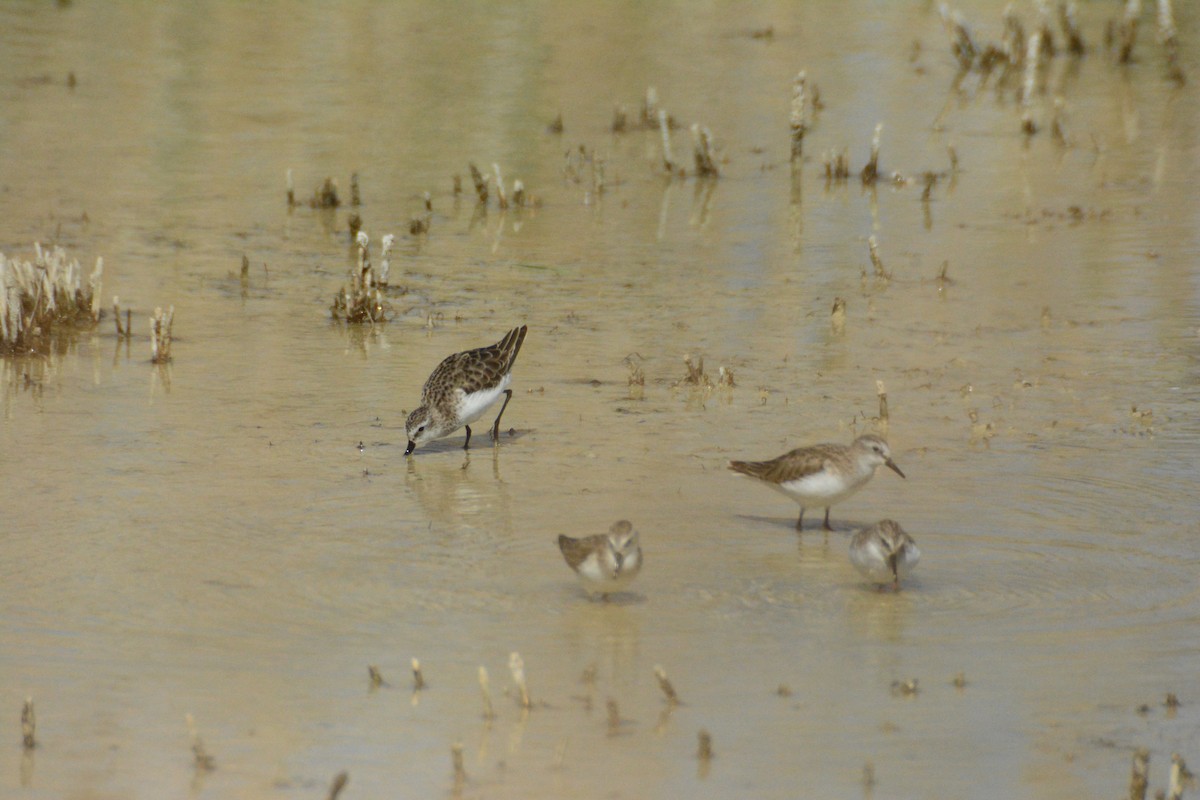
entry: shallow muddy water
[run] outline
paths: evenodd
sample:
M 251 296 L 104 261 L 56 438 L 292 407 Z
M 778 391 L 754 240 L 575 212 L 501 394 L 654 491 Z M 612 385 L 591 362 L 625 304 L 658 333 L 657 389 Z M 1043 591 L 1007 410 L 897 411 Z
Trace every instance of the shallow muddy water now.
M 0 11 L 0 253 L 30 259 L 34 241 L 60 244 L 86 265 L 105 258 L 103 296 L 134 310 L 134 340 L 120 343 L 107 315 L 94 330 L 59 338 L 51 355 L 0 360 L 0 754 L 0 796 L 322 798 L 339 770 L 350 773 L 343 797 L 1113 797 L 1125 794 L 1134 749 L 1151 749 L 1151 789 L 1164 787 L 1172 752 L 1200 766 L 1200 504 L 1195 495 L 1200 417 L 1200 117 L 1197 19 L 1191 6 L 1176 8 L 1187 85 L 1169 81 L 1148 9 L 1132 64 L 1120 66 L 1101 38 L 1116 3 L 1081 7 L 1087 54 L 1052 58 L 1038 79 L 1036 136 L 1022 135 L 1016 79 L 958 71 L 933 3 L 510 5 L 482 10 L 448 4 L 11 4 Z M 769 458 L 793 447 L 880 429 L 877 381 L 887 388 L 887 436 L 907 481 L 886 470 L 832 513 L 834 532 L 794 531 L 795 504 L 724 469 L 729 458 Z M 480 422 L 468 454 L 459 433 L 405 458 L 404 420 L 431 369 L 449 353 L 490 343 L 519 323 L 529 325 L 498 447 Z M 591 603 L 561 559 L 555 537 L 599 533 L 621 517 L 640 529 L 646 564 L 631 593 Z M 373 239 L 395 232 L 389 320 L 371 330 L 330 321 L 329 304 L 347 280 L 351 212 Z M 851 531 L 887 516 L 899 520 L 923 548 L 922 564 L 898 595 L 864 586 L 846 556 Z M 520 179 L 538 202 L 528 209 L 477 208 L 467 163 Z M 803 68 L 821 93 L 798 170 L 789 168 L 788 113 L 794 75 Z M 663 177 L 659 133 L 635 128 L 647 86 L 681 124 L 671 142 L 688 178 Z M 708 126 L 720 148 L 720 179 L 694 179 L 687 124 Z M 151 365 L 146 317 L 175 306 L 173 363 Z M 351 172 L 361 183 L 361 207 L 314 210 L 305 201 L 327 175 L 348 199 Z M 880 172 L 911 179 L 865 189 L 858 179 L 876 123 L 883 123 Z M 733 373 L 735 386 L 683 386 L 686 354 Z M 999 39 L 1002 3 L 961 6 L 979 39 Z M 524 660 L 533 709 L 519 710 L 507 662 L 515 650 Z M 27 695 L 36 702 L 38 747 L 22 752 L 18 717 Z M 822 154 L 848 147 L 852 179 L 828 185 Z M 185 717 L 190 712 L 217 769 L 196 772 Z M 478 667 L 489 670 L 497 718 L 483 720 Z M 668 708 L 653 674 L 663 665 L 684 704 Z M 1065 143 L 1049 131 L 1053 96 L 1064 97 Z M 408 234 L 427 191 L 433 202 L 428 234 Z M 615 103 L 627 106 L 632 131 L 610 133 Z M 604 191 L 577 153 L 604 158 Z M 417 657 L 428 688 L 412 693 L 409 661 Z M 700 730 L 712 734 L 712 762 L 696 759 Z M 453 778 L 453 744 L 463 744 L 465 782 Z M 830 325 L 835 296 L 847 301 L 844 329 Z M 873 235 L 888 278 L 877 277 L 867 243 Z M 377 665 L 388 685 L 371 690 L 367 665 Z M 923 203 L 921 173 L 941 173 Z M 288 168 L 301 204 L 284 202 Z M 891 687 L 917 678 L 915 696 Z

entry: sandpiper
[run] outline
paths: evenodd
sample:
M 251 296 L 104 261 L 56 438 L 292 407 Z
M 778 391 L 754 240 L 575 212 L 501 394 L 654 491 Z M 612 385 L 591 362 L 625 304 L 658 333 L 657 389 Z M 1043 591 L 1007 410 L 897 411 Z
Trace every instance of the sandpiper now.
M 593 595 L 599 595 L 606 600 L 609 594 L 624 589 L 636 576 L 642 567 L 642 553 L 637 532 L 628 520 L 620 520 L 612 525 L 608 533 L 579 538 L 573 538 L 563 535 L 558 536 L 558 544 L 566 562 L 577 574 L 586 591 Z
M 906 577 L 916 566 L 921 554 L 914 540 L 893 520 L 885 519 L 857 532 L 851 540 L 849 551 L 851 561 L 858 570 L 869 582 L 883 586 L 889 583 L 899 592 L 901 578 Z
M 511 397 L 511 370 L 527 331 L 527 325 L 510 330 L 497 344 L 454 354 L 444 359 L 432 373 L 423 387 L 420 406 L 409 415 L 406 422 L 407 446 L 405 454 L 409 455 L 420 444 L 449 435 L 461 427 L 467 428 L 464 449 L 468 449 L 472 433 L 470 423 L 480 418 L 489 407 L 504 394 L 505 399 L 492 427 L 492 440 L 498 440 L 500 420 Z
M 801 509 L 795 528 L 801 531 L 805 507 L 822 505 L 825 509 L 824 530 L 832 530 L 829 521 L 829 507 L 852 496 L 873 477 L 878 466 L 885 465 L 904 478 L 904 474 L 892 460 L 890 450 L 885 440 L 875 434 L 867 434 L 857 438 L 851 445 L 821 444 L 797 448 L 774 459 L 760 462 L 730 461 L 729 469 L 756 479 L 799 502 Z

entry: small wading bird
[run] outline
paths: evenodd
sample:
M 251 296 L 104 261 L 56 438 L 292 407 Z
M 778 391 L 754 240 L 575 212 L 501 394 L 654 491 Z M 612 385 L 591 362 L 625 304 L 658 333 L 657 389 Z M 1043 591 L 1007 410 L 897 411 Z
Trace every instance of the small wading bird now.
M 620 520 L 612 525 L 608 533 L 579 538 L 573 538 L 563 535 L 558 536 L 558 544 L 566 562 L 576 573 L 587 593 L 607 599 L 608 595 L 622 590 L 631 583 L 641 569 L 642 557 L 638 533 L 627 520 Z
M 498 440 L 500 420 L 511 397 L 512 368 L 527 332 L 527 326 L 523 325 L 510 331 L 496 344 L 454 354 L 444 359 L 432 373 L 423 387 L 420 406 L 410 413 L 406 422 L 407 446 L 405 454 L 409 455 L 421 444 L 447 436 L 465 425 L 466 435 L 463 449 L 468 449 L 472 433 L 470 423 L 478 419 L 503 395 L 505 399 L 492 427 L 492 440 Z
M 851 562 L 867 580 L 882 589 L 890 582 L 895 590 L 899 591 L 901 579 L 907 577 L 918 563 L 921 553 L 913 539 L 893 520 L 885 519 L 856 533 L 852 538 L 849 550 Z
M 731 461 L 728 466 L 732 471 L 751 477 L 798 502 L 801 508 L 796 528 L 802 530 L 804 511 L 808 506 L 825 507 L 824 530 L 832 530 L 828 520 L 830 507 L 852 496 L 870 480 L 879 466 L 885 465 L 904 478 L 904 474 L 892 460 L 890 450 L 885 440 L 873 433 L 858 437 L 850 446 L 835 444 L 821 444 L 797 448 L 772 460 L 756 462 Z

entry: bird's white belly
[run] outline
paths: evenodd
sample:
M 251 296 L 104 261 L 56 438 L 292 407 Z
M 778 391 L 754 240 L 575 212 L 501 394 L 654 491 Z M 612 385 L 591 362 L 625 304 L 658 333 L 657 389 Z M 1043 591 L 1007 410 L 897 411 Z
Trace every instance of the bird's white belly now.
M 910 574 L 920 558 L 920 551 L 915 544 L 908 544 L 897 553 L 896 564 L 897 577 L 893 575 L 888 564 L 889 553 L 883 543 L 877 540 L 872 540 L 862 547 L 852 548 L 850 554 L 851 562 L 869 582 L 879 584 L 891 583 L 895 578 L 904 579 Z
M 589 554 L 585 560 L 580 563 L 577 571 L 580 578 L 585 585 L 591 589 L 598 591 L 611 591 L 614 581 L 617 576 L 617 565 L 610 555 L 602 551 Z
M 861 489 L 868 477 L 835 475 L 826 470 L 798 479 L 778 484 L 776 489 L 804 506 L 830 506 L 845 500 Z
M 460 390 L 459 417 L 461 425 L 468 425 L 477 420 L 499 399 L 511 383 L 512 377 L 510 372 L 496 386 L 468 394 Z
M 592 553 L 580 564 L 577 570 L 578 575 L 587 590 L 594 593 L 613 593 L 622 590 L 632 582 L 640 570 L 641 564 L 641 555 L 639 551 L 630 555 L 619 568 L 611 553 L 603 551 L 599 553 Z

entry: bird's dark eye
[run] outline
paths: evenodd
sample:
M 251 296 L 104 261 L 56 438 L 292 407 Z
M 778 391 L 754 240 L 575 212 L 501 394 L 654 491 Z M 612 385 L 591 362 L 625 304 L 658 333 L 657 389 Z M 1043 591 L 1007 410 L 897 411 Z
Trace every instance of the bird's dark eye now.
M 423 432 L 425 428 L 424 424 L 423 426 L 419 426 L 416 432 L 419 434 Z

